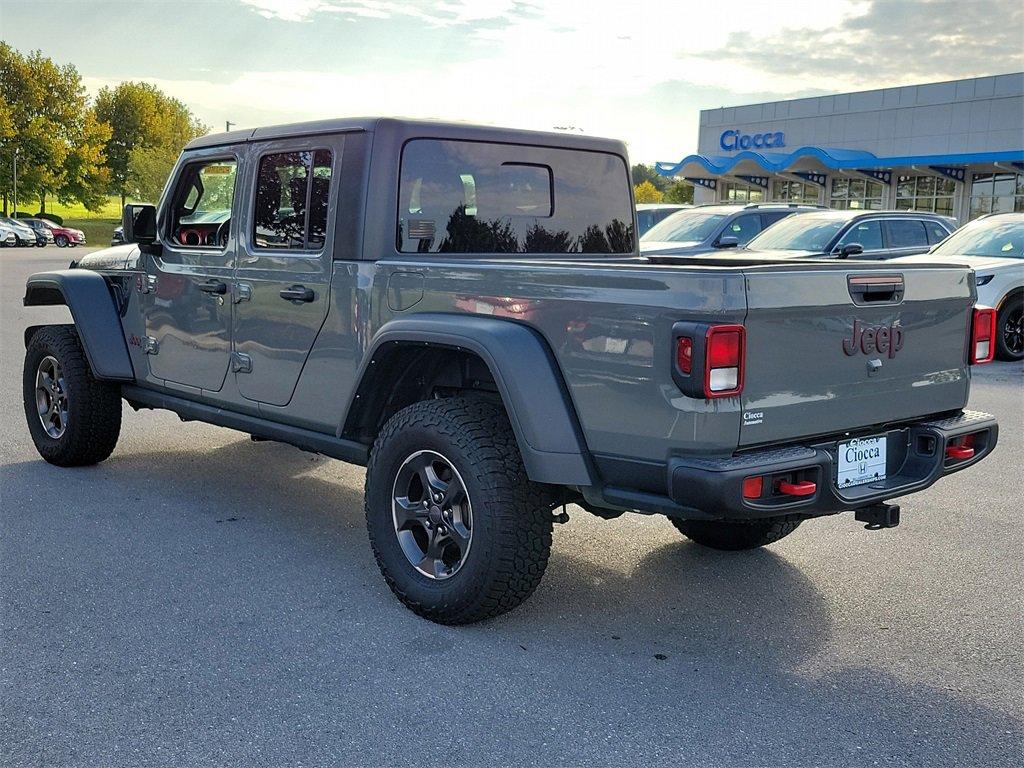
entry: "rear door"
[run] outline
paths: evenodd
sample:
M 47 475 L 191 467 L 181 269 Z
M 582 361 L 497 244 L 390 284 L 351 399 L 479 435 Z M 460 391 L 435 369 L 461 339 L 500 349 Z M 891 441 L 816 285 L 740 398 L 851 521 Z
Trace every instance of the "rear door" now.
M 235 276 L 234 299 L 233 366 L 239 391 L 247 399 L 280 407 L 289 403 L 305 361 L 327 314 L 333 253 L 336 190 L 344 138 L 336 135 L 258 143 L 251 146 L 246 201 L 247 212 Z
M 742 397 L 744 415 L 739 444 L 747 446 L 842 432 L 962 408 L 966 403 L 970 378 L 966 360 L 967 337 L 973 301 L 967 270 L 961 267 L 885 267 L 852 269 L 840 263 L 747 271 L 748 310 L 745 382 Z

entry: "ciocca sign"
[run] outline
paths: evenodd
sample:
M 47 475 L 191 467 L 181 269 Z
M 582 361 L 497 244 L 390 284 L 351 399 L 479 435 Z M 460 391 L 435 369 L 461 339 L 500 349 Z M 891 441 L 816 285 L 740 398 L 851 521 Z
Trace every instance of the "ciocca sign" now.
M 779 148 L 785 146 L 784 132 L 768 132 L 752 134 L 745 134 L 737 130 L 725 130 L 720 137 L 720 147 L 726 151 L 746 150 L 750 149 Z

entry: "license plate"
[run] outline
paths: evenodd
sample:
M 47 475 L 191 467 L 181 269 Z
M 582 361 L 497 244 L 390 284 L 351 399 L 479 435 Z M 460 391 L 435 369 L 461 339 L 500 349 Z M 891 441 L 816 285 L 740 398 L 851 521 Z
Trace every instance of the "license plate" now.
M 856 439 L 838 444 L 838 488 L 855 486 L 886 479 L 886 438 L 881 436 Z

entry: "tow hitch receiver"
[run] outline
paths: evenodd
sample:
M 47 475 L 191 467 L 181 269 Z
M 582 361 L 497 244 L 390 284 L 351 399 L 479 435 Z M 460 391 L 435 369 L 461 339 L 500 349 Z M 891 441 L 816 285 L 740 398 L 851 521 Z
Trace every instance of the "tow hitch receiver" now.
M 855 511 L 855 520 L 866 523 L 865 530 L 878 530 L 897 527 L 900 520 L 900 506 L 896 504 L 891 504 L 884 502 L 880 502 Z

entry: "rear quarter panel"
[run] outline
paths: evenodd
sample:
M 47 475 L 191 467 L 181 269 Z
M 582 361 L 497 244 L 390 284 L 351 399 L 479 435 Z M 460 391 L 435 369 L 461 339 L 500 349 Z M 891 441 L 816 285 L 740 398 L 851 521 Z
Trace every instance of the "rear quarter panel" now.
M 683 396 L 672 381 L 672 324 L 681 319 L 742 322 L 746 307 L 742 274 L 722 271 L 687 274 L 651 266 L 627 266 L 613 261 L 456 260 L 378 261 L 374 285 L 374 331 L 397 314 L 383 293 L 393 272 L 423 274 L 423 298 L 403 314 L 419 312 L 457 312 L 501 317 L 535 328 L 548 343 L 560 368 L 591 453 L 664 463 L 668 456 L 696 451 L 731 452 L 737 443 L 740 416 L 738 399 L 699 401 Z

